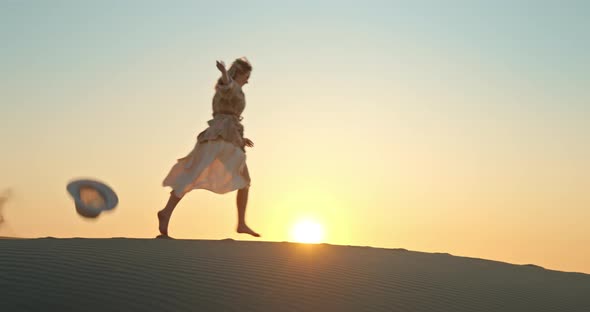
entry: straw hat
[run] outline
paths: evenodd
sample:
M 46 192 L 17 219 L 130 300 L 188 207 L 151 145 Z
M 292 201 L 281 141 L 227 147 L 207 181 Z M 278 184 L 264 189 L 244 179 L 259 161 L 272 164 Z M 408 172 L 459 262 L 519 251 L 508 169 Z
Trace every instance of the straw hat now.
M 74 200 L 76 209 L 81 216 L 89 218 L 96 218 L 104 211 L 114 209 L 118 203 L 118 198 L 115 192 L 110 187 L 103 183 L 98 181 L 86 179 L 80 179 L 69 182 L 67 186 L 68 191 Z

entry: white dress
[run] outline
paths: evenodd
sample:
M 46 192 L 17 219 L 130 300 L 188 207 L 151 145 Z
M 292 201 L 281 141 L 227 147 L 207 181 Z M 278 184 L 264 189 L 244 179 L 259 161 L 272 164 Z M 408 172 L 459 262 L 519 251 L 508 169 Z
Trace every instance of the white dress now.
M 226 85 L 217 85 L 215 94 L 213 98 L 213 119 L 208 121 L 208 127 L 198 135 L 196 144 L 192 151 L 186 156 L 177 160 L 176 164 L 173 166 L 163 182 L 163 186 L 171 186 L 176 197 L 182 197 L 188 192 L 194 189 L 205 189 L 216 193 L 222 194 L 250 186 L 250 178 L 247 165 L 243 137 L 243 126 L 240 117 L 245 107 L 245 96 L 240 86 L 232 80 Z

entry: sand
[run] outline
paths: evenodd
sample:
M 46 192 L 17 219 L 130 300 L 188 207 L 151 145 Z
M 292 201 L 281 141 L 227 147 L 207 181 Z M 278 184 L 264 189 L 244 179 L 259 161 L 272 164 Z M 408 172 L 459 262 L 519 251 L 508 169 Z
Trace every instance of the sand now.
M 44 239 L 0 239 L 0 311 L 577 311 L 590 311 L 590 275 L 547 270 L 533 265 L 515 265 L 501 262 L 454 256 L 448 254 L 415 252 L 402 249 L 384 249 L 365 247 L 223 240 L 174 240 L 117 238 L 109 239 Z

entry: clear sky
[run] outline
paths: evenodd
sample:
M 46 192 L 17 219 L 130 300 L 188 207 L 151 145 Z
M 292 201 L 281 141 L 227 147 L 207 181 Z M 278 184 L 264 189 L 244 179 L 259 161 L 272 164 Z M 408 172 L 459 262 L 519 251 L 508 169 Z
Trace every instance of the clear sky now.
M 267 241 L 289 241 L 292 228 L 301 219 L 312 219 L 323 226 L 325 243 L 399 248 L 491 259 L 521 264 L 532 263 L 552 269 L 590 273 L 590 27 L 590 5 L 585 1 L 422 1 L 281 1 L 0 1 L 0 6 L 0 190 L 10 188 L 13 195 L 2 211 L 6 221 L 0 229 L 0 236 L 45 237 L 154 237 L 157 233 L 156 211 L 163 207 L 170 191 L 160 184 L 176 159 L 188 154 L 210 117 L 213 86 L 219 75 L 214 61 L 247 56 L 254 68 L 246 93 L 245 133 L 256 145 L 246 152 L 252 180 L 247 220 Z M 218 239 L 251 239 L 234 233 L 236 222 L 235 192 L 223 196 L 199 190 L 187 194 L 175 212 L 170 225 L 170 234 L 179 238 Z M 65 187 L 71 178 L 88 177 L 104 181 L 115 189 L 121 199 L 118 208 L 93 221 L 78 217 Z

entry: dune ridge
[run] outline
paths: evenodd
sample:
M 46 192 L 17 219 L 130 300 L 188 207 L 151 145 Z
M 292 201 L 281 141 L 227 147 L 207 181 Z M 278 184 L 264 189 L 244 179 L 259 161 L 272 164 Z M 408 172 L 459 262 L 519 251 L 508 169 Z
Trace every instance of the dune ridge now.
M 590 274 L 546 270 L 534 265 L 518 265 L 481 259 L 455 256 L 443 253 L 428 253 L 396 249 L 330 245 L 310 245 L 290 243 L 223 240 L 168 240 L 123 238 L 103 239 L 70 238 L 12 239 L 0 239 L 0 311 L 54 310 L 139 311 L 429 311 L 590 311 Z

